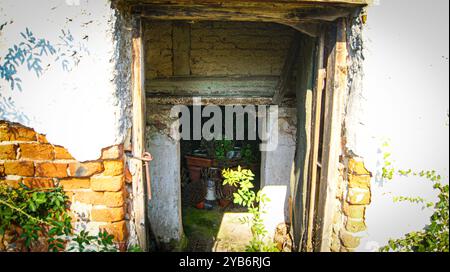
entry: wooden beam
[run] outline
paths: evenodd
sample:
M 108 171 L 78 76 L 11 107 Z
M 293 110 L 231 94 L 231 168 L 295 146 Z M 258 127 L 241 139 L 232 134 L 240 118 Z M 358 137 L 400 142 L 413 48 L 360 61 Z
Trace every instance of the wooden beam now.
M 340 19 L 336 25 L 335 38 L 331 41 L 333 45 L 332 49 L 328 57 L 327 66 L 327 77 L 326 82 L 324 126 L 323 141 L 322 159 L 321 163 L 322 167 L 319 189 L 318 214 L 318 229 L 316 251 L 330 251 L 333 220 L 335 209 L 337 184 L 339 175 L 338 167 L 341 148 L 341 136 L 344 94 L 345 94 L 347 78 L 347 65 L 346 60 L 347 56 L 346 31 L 346 24 L 345 19 Z
M 290 26 L 298 31 L 302 32 L 302 33 L 312 37 L 319 37 L 321 33 L 321 23 L 299 23 L 297 24 L 292 24 L 288 25 Z
M 324 81 L 326 77 L 326 71 L 323 67 L 324 51 L 325 50 L 324 46 L 325 38 L 323 32 L 319 39 L 318 43 L 315 63 L 317 68 L 315 74 L 316 78 L 313 95 L 313 114 L 311 128 L 311 147 L 309 172 L 308 205 L 307 234 L 306 251 L 311 252 L 314 250 L 313 244 L 314 240 L 313 238 L 315 226 L 314 221 L 316 213 L 316 202 L 318 179 L 317 175 L 318 165 L 319 146 L 321 129 L 322 101 L 322 95 L 324 87 Z
M 270 105 L 271 101 L 271 98 L 251 97 L 202 97 L 201 101 L 203 105 Z M 193 96 L 151 96 L 146 98 L 147 105 L 193 105 Z M 291 101 L 292 105 L 295 101 Z
M 374 0 L 225 0 L 227 1 L 219 0 L 146 0 L 113 0 L 114 2 L 125 3 L 129 5 L 144 4 L 166 4 L 189 5 L 203 5 L 227 7 L 272 7 L 277 8 L 281 7 L 286 8 L 299 8 L 307 6 L 327 6 L 334 5 L 357 6 L 373 5 Z
M 229 97 L 233 96 L 242 97 L 273 97 L 279 76 L 265 76 L 213 77 L 189 76 L 191 77 L 173 77 L 147 80 L 146 89 L 147 96 L 202 96 L 213 97 L 217 96 L 224 97 Z
M 310 144 L 310 138 L 312 111 L 312 96 L 314 81 L 313 77 L 314 55 L 316 39 L 306 36 L 302 36 L 300 40 L 299 54 L 295 60 L 301 68 L 296 70 L 296 107 L 297 111 L 296 134 L 296 142 L 295 155 L 290 180 L 290 195 L 292 199 L 292 217 L 291 236 L 292 234 L 295 250 L 301 251 L 304 248 L 306 224 L 306 203 Z
M 168 4 L 146 4 L 134 7 L 132 12 L 140 15 L 148 19 L 157 20 L 219 21 L 243 21 L 266 22 L 275 22 L 288 25 L 296 26 L 300 23 L 307 23 L 321 21 L 333 21 L 338 18 L 346 16 L 350 13 L 352 9 L 348 7 L 336 6 L 317 6 L 307 5 L 300 8 L 288 8 L 281 6 L 275 8 L 272 6 L 263 7 L 259 6 L 253 7 L 224 6 L 220 5 L 198 5 L 194 4 L 190 5 Z
M 281 72 L 280 78 L 277 85 L 273 98 L 273 104 L 280 104 L 284 97 L 287 92 L 288 82 L 292 75 L 292 71 L 298 55 L 299 50 L 300 38 L 300 33 L 295 33 L 293 38 L 289 49 L 285 59 L 284 65 Z M 303 66 L 300 63 L 299 66 Z
M 143 35 L 141 17 L 133 17 L 132 42 L 132 64 L 131 71 L 132 93 L 132 144 L 132 151 L 134 156 L 138 157 L 142 157 L 145 149 L 144 143 L 145 121 L 145 95 L 143 87 L 144 77 Z M 148 249 L 147 244 L 146 203 L 144 182 L 143 161 L 135 159 L 130 159 L 130 162 L 133 175 L 132 179 L 133 199 L 133 206 L 134 220 L 139 246 L 145 251 Z

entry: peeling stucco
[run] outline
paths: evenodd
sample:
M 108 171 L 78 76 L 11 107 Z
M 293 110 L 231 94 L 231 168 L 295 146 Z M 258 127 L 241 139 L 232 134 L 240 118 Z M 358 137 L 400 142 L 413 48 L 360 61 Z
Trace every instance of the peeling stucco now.
M 84 161 L 98 158 L 102 147 L 122 143 L 130 125 L 130 76 L 129 69 L 131 56 L 130 49 L 130 32 L 128 20 L 112 7 L 110 1 L 96 1 L 88 0 L 72 2 L 62 1 L 7 1 L 2 1 L 0 16 L 0 25 L 3 25 L 0 38 L 0 64 L 4 64 L 9 50 L 24 41 L 21 33 L 31 32 L 37 40 L 42 39 L 49 42 L 54 49 L 53 54 L 49 49 L 39 57 L 41 70 L 27 68 L 27 63 L 15 65 L 17 72 L 14 77 L 20 79 L 20 86 L 11 87 L 11 81 L 0 79 L 0 119 L 17 122 L 33 128 L 40 133 L 46 134 L 49 141 L 66 147 L 77 160 Z

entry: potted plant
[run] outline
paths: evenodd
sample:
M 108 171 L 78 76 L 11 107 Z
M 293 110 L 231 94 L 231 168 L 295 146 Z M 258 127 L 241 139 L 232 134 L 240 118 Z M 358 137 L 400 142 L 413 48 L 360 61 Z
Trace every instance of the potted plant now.
M 224 137 L 222 140 L 215 140 L 214 142 L 215 152 L 214 156 L 215 160 L 214 162 L 216 167 L 224 168 L 232 166 L 234 154 L 232 152 L 234 151 L 235 145 L 233 141 L 229 140 Z
M 185 156 L 186 161 L 189 172 L 189 176 L 191 180 L 195 182 L 199 181 L 201 177 L 201 173 L 202 169 L 210 167 L 213 165 L 213 159 L 214 149 L 213 142 L 202 139 L 200 146 L 204 153 L 197 153 L 190 155 Z

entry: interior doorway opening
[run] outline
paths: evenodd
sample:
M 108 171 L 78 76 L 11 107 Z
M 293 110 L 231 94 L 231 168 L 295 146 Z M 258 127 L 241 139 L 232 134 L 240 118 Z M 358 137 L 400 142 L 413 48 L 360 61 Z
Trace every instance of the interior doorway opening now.
M 189 139 L 181 139 L 180 141 L 182 214 L 183 229 L 187 239 L 187 251 L 240 251 L 245 250 L 245 246 L 251 237 L 248 226 L 243 225 L 238 219 L 249 216 L 245 208 L 233 202 L 233 194 L 237 189 L 223 183 L 222 171 L 226 169 L 235 169 L 239 167 L 251 170 L 254 175 L 253 186 L 253 192 L 259 192 L 261 185 L 261 153 L 259 149 L 262 140 L 257 138 L 258 122 L 249 113 L 233 114 L 231 118 L 226 118 L 225 106 L 217 107 L 221 110 L 211 117 L 202 117 L 199 123 L 203 128 L 211 118 L 221 118 L 219 127 L 213 127 L 216 137 L 208 140 L 203 137 L 199 140 L 195 140 L 194 123 L 194 108 L 197 107 L 197 112 L 203 112 L 206 106 L 189 106 L 190 128 Z M 237 127 L 244 129 L 240 137 Z M 232 122 L 231 126 L 227 126 L 226 122 Z M 232 131 L 228 131 L 231 127 Z
M 175 21 L 151 21 L 143 21 L 143 34 L 145 57 L 145 86 L 147 115 L 146 120 L 146 149 L 151 151 L 154 158 L 151 169 L 152 185 L 152 198 L 147 207 L 152 230 L 159 245 L 168 245 L 168 251 L 174 243 L 191 239 L 191 248 L 183 249 L 199 251 L 212 250 L 224 251 L 243 250 L 251 237 L 251 233 L 248 224 L 241 237 L 222 238 L 220 228 L 224 226 L 233 226 L 228 234 L 238 233 L 237 225 L 243 225 L 237 217 L 231 218 L 232 224 L 225 218 L 226 214 L 239 215 L 244 209 L 222 201 L 224 193 L 220 185 L 222 181 L 221 170 L 227 167 L 232 168 L 240 165 L 250 169 L 255 175 L 255 190 L 261 189 L 271 200 L 267 207 L 264 222 L 270 240 L 274 238 L 276 228 L 281 224 L 290 225 L 293 199 L 292 182 L 293 167 L 297 165 L 295 159 L 298 147 L 298 113 L 306 110 L 301 101 L 299 107 L 297 90 L 303 64 L 299 62 L 300 40 L 305 36 L 290 27 L 274 23 L 205 21 L 199 22 Z M 251 140 L 247 138 L 247 120 L 244 126 L 245 136 L 243 140 L 225 139 L 214 141 L 177 139 L 171 136 L 171 127 L 179 116 L 171 116 L 171 110 L 175 106 L 189 106 L 189 111 L 193 113 L 195 98 L 201 98 L 201 106 L 220 106 L 222 114 L 226 106 L 261 106 L 273 113 L 272 107 L 276 107 L 276 122 L 269 125 L 266 129 L 276 147 L 268 151 L 259 151 L 260 139 Z M 206 210 L 204 206 L 208 189 L 208 180 L 212 174 L 216 176 L 215 186 L 216 210 Z M 208 238 L 203 241 L 191 237 L 194 232 L 203 232 Z M 231 246 L 215 247 L 220 239 L 230 242 Z M 245 242 L 240 248 L 236 248 L 236 241 Z M 284 231 L 284 240 L 289 240 L 290 234 Z M 225 134 L 226 124 L 222 122 L 222 130 Z M 191 127 L 191 137 L 196 128 Z M 237 126 L 233 120 L 233 132 Z M 196 231 L 191 226 L 201 227 Z M 202 160 L 206 165 L 198 165 Z M 201 121 L 202 126 L 208 117 Z

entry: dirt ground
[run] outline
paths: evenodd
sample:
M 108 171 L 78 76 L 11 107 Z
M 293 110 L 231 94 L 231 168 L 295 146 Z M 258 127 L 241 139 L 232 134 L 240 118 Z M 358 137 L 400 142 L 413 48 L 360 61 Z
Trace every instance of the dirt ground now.
M 245 247 L 252 238 L 250 227 L 247 223 L 242 223 L 241 220 L 251 215 L 241 208 L 234 208 L 232 207 L 224 209 L 216 206 L 211 210 L 199 209 L 192 207 L 183 207 L 183 221 L 184 231 L 188 240 L 187 251 L 194 252 L 236 252 L 245 251 Z

